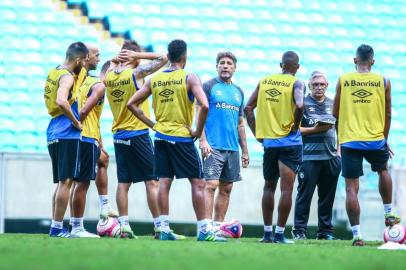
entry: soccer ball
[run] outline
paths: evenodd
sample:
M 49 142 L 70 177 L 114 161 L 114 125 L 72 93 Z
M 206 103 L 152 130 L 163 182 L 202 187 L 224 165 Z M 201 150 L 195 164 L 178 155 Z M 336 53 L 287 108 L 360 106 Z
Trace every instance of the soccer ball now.
M 220 227 L 218 233 L 221 236 L 229 238 L 240 238 L 242 234 L 243 230 L 241 223 L 236 219 L 229 219 L 231 220 L 224 221 Z
M 405 227 L 404 227 L 400 224 L 396 224 L 392 226 L 390 226 L 385 228 L 384 233 L 384 242 L 393 242 L 397 243 L 402 244 L 406 241 L 406 232 Z
M 121 230 L 120 225 L 117 219 L 112 217 L 109 217 L 105 219 L 100 219 L 97 225 L 97 232 L 99 236 L 106 237 L 120 237 L 121 233 Z

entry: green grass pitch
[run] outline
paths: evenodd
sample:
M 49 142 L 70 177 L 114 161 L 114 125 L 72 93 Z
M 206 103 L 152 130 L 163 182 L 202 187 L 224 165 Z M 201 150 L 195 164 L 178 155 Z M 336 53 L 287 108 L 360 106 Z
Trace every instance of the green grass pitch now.
M 218 269 L 229 270 L 274 269 L 278 270 L 285 269 L 293 270 L 300 269 L 390 269 L 405 269 L 406 251 L 392 251 L 378 250 L 379 242 L 370 242 L 364 247 L 352 247 L 350 241 L 318 241 L 314 240 L 298 241 L 293 245 L 262 244 L 256 243 L 258 239 L 244 238 L 223 243 L 197 242 L 194 237 L 183 241 L 158 241 L 146 236 L 141 237 L 137 240 L 121 239 L 70 239 L 50 238 L 46 235 L 20 234 L 2 234 L 0 238 L 0 269 L 28 269 L 32 270 L 41 269 L 55 269 L 59 270 L 68 269 L 134 269 L 163 270 L 180 269 L 195 270 L 202 269 L 209 270 Z

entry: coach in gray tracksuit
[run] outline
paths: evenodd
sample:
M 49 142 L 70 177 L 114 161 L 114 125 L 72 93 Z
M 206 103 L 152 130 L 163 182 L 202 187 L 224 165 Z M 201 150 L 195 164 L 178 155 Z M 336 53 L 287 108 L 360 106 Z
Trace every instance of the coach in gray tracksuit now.
M 335 119 L 332 115 L 333 100 L 325 96 L 325 92 L 328 86 L 328 82 L 326 77 L 323 73 L 315 71 L 312 74 L 309 84 L 311 93 L 305 97 L 305 108 L 300 130 L 303 138 L 303 165 L 298 175 L 299 183 L 295 206 L 294 224 L 293 237 L 298 240 L 306 238 L 307 224 L 309 216 L 310 206 L 314 191 L 317 185 L 318 191 L 318 226 L 317 239 L 333 240 L 332 211 L 338 178 L 341 168 L 341 158 L 337 155 L 336 144 Z

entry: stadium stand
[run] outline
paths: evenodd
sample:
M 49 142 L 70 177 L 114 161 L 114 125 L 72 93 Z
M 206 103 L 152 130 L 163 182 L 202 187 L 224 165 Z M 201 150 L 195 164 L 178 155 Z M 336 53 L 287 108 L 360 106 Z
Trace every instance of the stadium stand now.
M 390 142 L 396 153 L 395 163 L 404 164 L 406 156 L 406 132 L 401 118 L 406 112 L 406 94 L 402 74 L 406 74 L 406 46 L 404 42 L 406 18 L 401 15 L 406 13 L 405 1 L 397 0 L 374 1 L 370 0 L 357 2 L 346 0 L 335 2 L 325 0 L 307 1 L 302 0 L 290 1 L 244 1 L 220 0 L 216 1 L 162 0 L 123 0 L 111 1 L 89 0 L 67 0 L 68 4 L 86 4 L 89 18 L 107 18 L 112 32 L 130 32 L 133 39 L 146 46 L 151 44 L 155 51 L 165 51 L 167 42 L 175 38 L 184 38 L 189 44 L 190 57 L 187 68 L 199 74 L 203 81 L 215 76 L 215 55 L 219 50 L 226 49 L 233 51 L 238 56 L 236 83 L 243 88 L 247 99 L 261 77 L 270 72 L 277 72 L 279 59 L 283 51 L 290 49 L 299 52 L 302 66 L 297 75 L 305 81 L 313 70 L 326 71 L 330 81 L 329 95 L 333 96 L 336 80 L 341 73 L 353 70 L 352 59 L 355 48 L 363 42 L 375 47 L 376 55 L 375 70 L 384 74 L 392 80 L 393 98 L 393 118 Z M 0 151 L 29 151 L 46 152 L 45 133 L 48 118 L 43 103 L 42 90 L 47 70 L 62 60 L 64 51 L 69 43 L 75 40 L 99 43 L 103 59 L 107 59 L 118 50 L 118 46 L 113 40 L 105 40 L 91 25 L 81 24 L 72 13 L 64 10 L 56 11 L 52 1 L 23 0 L 19 1 L 5 0 L 0 2 L 0 26 L 2 30 L 0 57 Z M 108 150 L 112 151 L 110 128 L 112 116 L 106 103 L 101 126 Z M 248 132 L 252 160 L 261 160 L 262 148 Z

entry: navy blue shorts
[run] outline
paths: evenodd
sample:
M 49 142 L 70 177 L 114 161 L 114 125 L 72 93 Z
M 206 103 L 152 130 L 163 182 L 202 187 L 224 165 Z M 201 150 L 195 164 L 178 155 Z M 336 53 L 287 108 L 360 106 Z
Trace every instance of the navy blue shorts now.
M 96 177 L 96 168 L 97 160 L 99 159 L 101 152 L 98 146 L 94 143 L 81 141 L 80 144 L 80 166 L 79 175 L 77 181 L 87 181 L 94 180 Z
M 157 174 L 158 178 L 169 178 L 173 179 L 175 176 L 177 179 L 184 178 L 203 178 L 202 165 L 201 159 L 195 146 L 193 142 L 170 142 L 163 140 L 155 139 L 155 159 L 157 166 Z
M 119 183 L 134 183 L 152 180 L 156 180 L 154 154 L 152 142 L 148 134 L 143 134 L 127 139 L 114 139 L 114 145 L 117 168 L 117 177 Z
M 276 181 L 280 178 L 279 166 L 278 162 L 280 161 L 289 168 L 297 174 L 302 164 L 303 156 L 303 145 L 294 145 L 296 146 L 278 147 L 264 148 L 263 165 L 263 176 L 266 181 Z
M 389 153 L 386 145 L 380 149 L 374 150 L 363 150 L 350 148 L 342 146 L 341 148 L 342 164 L 342 176 L 346 178 L 357 178 L 363 175 L 363 158 L 367 159 L 367 162 L 371 164 L 372 171 L 377 172 L 387 169 L 387 162 L 389 158 Z
M 79 175 L 80 163 L 79 151 L 80 151 L 80 139 L 57 139 L 52 141 L 48 141 L 48 151 L 52 162 L 53 178 L 53 182 L 56 183 L 67 180 L 68 178 L 73 179 L 77 179 Z

